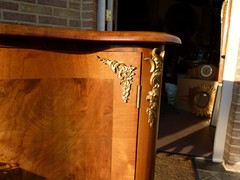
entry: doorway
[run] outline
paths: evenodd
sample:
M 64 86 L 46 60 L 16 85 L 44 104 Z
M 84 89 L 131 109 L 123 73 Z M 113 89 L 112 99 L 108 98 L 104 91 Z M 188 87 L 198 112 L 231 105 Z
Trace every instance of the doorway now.
M 141 31 L 156 31 L 169 33 L 178 36 L 184 44 L 175 46 L 166 46 L 166 53 L 164 62 L 163 79 L 161 107 L 159 127 L 159 140 L 157 143 L 158 151 L 164 151 L 176 153 L 185 154 L 203 157 L 212 157 L 215 128 L 211 123 L 211 117 L 207 116 L 197 116 L 190 111 L 185 109 L 180 106 L 176 107 L 176 102 L 169 100 L 166 84 L 175 85 L 178 92 L 182 88 L 179 84 L 179 79 L 189 75 L 189 70 L 193 69 L 200 65 L 207 64 L 218 68 L 219 64 L 220 45 L 221 25 L 220 20 L 221 8 L 223 0 L 134 0 L 130 1 L 122 0 L 118 2 L 118 13 L 117 30 L 121 31 L 125 30 L 130 31 L 134 30 Z M 202 78 L 196 76 L 189 78 L 198 79 Z M 217 75 L 211 81 L 217 81 Z M 202 79 L 207 81 L 210 79 Z

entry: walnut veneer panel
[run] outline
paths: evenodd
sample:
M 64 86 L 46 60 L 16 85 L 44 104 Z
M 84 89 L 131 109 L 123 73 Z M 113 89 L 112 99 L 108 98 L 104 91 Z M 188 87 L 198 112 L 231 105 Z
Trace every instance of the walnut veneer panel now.
M 110 179 L 111 175 L 111 168 L 113 113 L 113 80 L 84 79 L 36 79 L 34 80 L 0 80 L 0 125 L 0 150 L 1 154 L 0 158 L 0 162 L 13 162 L 19 164 L 20 167 L 26 170 L 50 179 L 86 179 Z
M 137 138 L 138 110 L 136 107 L 136 96 L 137 86 L 140 82 L 140 63 L 141 53 L 134 51 L 125 49 L 125 53 L 119 52 L 94 52 L 80 54 L 63 52 L 58 52 L 35 49 L 7 48 L 0 48 L 0 71 L 2 102 L 0 109 L 0 122 L 2 123 L 0 141 L 1 142 L 0 153 L 4 155 L 0 161 L 7 163 L 10 161 L 19 164 L 19 167 L 38 175 L 52 179 L 61 179 L 65 177 L 75 177 L 75 179 L 112 179 L 116 180 L 129 179 L 134 179 L 135 174 Z M 120 80 L 110 67 L 98 60 L 97 56 L 108 59 L 120 61 L 138 68 L 134 71 L 133 82 L 129 98 L 128 103 L 124 103 L 122 99 L 122 92 Z M 65 164 L 61 168 L 60 163 Z M 14 129 L 16 124 L 17 131 Z M 77 139 L 81 137 L 81 141 Z
M 132 65 L 138 67 L 140 63 L 138 58 L 141 58 L 141 53 L 137 52 L 132 52 L 128 50 L 124 52 L 86 52 L 82 54 L 75 53 L 57 52 L 42 50 L 31 49 L 9 48 L 0 48 L 0 79 L 11 79 L 22 78 L 26 79 L 33 78 L 75 78 L 80 77 L 89 78 L 87 77 L 96 78 L 115 78 L 114 74 L 109 67 L 105 65 L 97 59 L 97 55 L 98 56 L 112 60 L 116 60 L 124 62 L 128 65 Z M 136 75 L 134 79 L 138 81 L 139 77 Z M 135 71 L 139 71 L 139 69 Z

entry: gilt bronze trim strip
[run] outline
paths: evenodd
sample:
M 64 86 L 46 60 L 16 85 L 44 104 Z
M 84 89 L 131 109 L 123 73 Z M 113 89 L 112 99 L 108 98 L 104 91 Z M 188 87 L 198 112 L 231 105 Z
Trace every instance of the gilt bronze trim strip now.
M 165 52 L 164 50 L 160 51 L 160 53 L 158 48 L 154 48 L 152 51 L 152 58 L 145 58 L 144 60 L 148 61 L 151 65 L 151 67 L 150 71 L 152 74 L 150 79 L 150 83 L 152 87 L 152 90 L 148 92 L 146 99 L 150 103 L 149 106 L 150 106 L 146 111 L 148 115 L 148 122 L 151 128 L 152 127 L 156 119 L 157 120 L 159 114 L 160 108 L 159 110 L 160 105 L 160 101 L 161 87 L 162 79 L 163 63 Z

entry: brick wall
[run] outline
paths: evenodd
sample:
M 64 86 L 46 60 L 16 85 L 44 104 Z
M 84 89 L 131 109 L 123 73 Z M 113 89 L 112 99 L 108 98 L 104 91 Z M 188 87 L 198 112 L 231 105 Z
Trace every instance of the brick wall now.
M 225 163 L 225 167 L 229 170 L 235 170 L 240 171 L 240 70 L 239 72 L 240 66 L 240 45 L 239 43 L 238 54 L 238 58 L 237 69 L 235 79 L 233 86 L 233 93 L 231 106 L 230 110 L 228 123 L 226 140 L 225 145 L 224 159 Z
M 9 23 L 20 24 L 41 26 L 56 27 L 73 29 L 96 30 L 96 12 L 97 0 L 0 0 L 0 23 Z

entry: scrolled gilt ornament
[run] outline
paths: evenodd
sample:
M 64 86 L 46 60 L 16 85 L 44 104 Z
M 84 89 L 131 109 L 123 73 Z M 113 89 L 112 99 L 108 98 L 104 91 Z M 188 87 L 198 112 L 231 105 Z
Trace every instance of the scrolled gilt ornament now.
M 159 52 L 158 48 L 154 48 L 152 51 L 152 58 L 145 58 L 145 60 L 149 62 L 151 65 L 151 67 L 150 71 L 152 74 L 150 79 L 150 83 L 152 87 L 152 90 L 148 92 L 148 94 L 146 98 L 147 101 L 149 101 L 149 106 L 150 106 L 146 111 L 148 115 L 148 122 L 152 128 L 155 121 L 158 117 L 159 111 L 158 113 L 159 109 L 160 101 L 159 103 L 160 98 L 162 74 L 163 68 L 163 63 L 165 52 L 163 49 L 159 54 L 158 50 Z
M 125 104 L 126 103 L 127 103 L 129 95 L 130 95 L 131 86 L 133 81 L 133 77 L 135 74 L 133 71 L 138 68 L 132 66 L 128 66 L 122 62 L 121 61 L 111 60 L 99 57 L 98 55 L 97 58 L 106 65 L 108 65 L 117 76 L 120 80 L 120 84 L 122 88 L 122 98 Z

